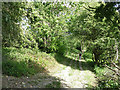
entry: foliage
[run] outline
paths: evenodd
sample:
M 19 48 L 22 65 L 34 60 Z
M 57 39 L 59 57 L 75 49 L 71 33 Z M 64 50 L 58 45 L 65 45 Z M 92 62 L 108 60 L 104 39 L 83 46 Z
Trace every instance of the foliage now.
M 46 52 L 54 52 L 60 50 L 64 50 L 58 52 L 64 52 L 65 48 L 64 49 L 60 49 L 59 47 L 63 48 L 65 43 L 64 39 L 67 31 L 67 24 L 65 24 L 67 19 L 66 14 L 64 16 L 64 13 L 66 13 L 67 7 L 63 4 L 65 3 L 59 3 L 48 2 L 44 3 L 40 2 L 19 3 L 18 2 L 14 3 L 13 2 L 9 3 L 3 3 L 3 25 L 3 46 L 11 46 L 29 48 L 36 48 Z M 16 7 L 17 8 L 12 8 L 12 7 Z M 7 25 L 6 27 L 6 23 L 7 21 Z M 6 30 L 8 31 L 5 31 Z
M 1 43 L 5 46 L 19 46 L 19 41 L 22 40 L 21 37 L 22 39 L 21 35 L 21 31 L 22 31 L 20 27 L 20 21 L 23 19 L 21 18 L 23 13 L 25 12 L 22 11 L 22 7 L 23 8 L 25 4 L 24 3 L 16 2 L 15 3 L 9 2 L 5 2 L 3 3 L 2 4 L 2 29 L 3 41 L 2 39 L 3 43 Z
M 82 56 L 85 60 L 88 59 L 92 59 L 92 53 L 88 52 L 84 52 L 82 55 Z
M 8 3 L 3 3 L 3 21 L 2 19 L 3 25 L 3 46 L 11 46 L 29 48 L 35 48 L 49 53 L 52 52 L 57 52 L 61 54 L 64 54 L 68 49 L 68 52 L 71 48 L 80 50 L 80 51 L 85 48 L 91 50 L 94 55 L 95 62 L 98 63 L 103 63 L 103 61 L 108 63 L 107 61 L 111 59 L 115 59 L 116 50 L 116 46 L 118 46 L 120 30 L 119 29 L 119 14 L 115 11 L 118 10 L 115 6 L 118 3 L 96 3 L 98 2 L 90 3 L 81 3 L 75 2 L 77 3 L 71 2 L 68 3 L 64 2 L 34 2 L 22 3 L 18 2 L 14 3 L 10 2 L 6 2 Z M 16 7 L 16 10 L 15 8 L 11 7 Z M 105 13 L 103 14 L 100 13 Z
M 17 77 L 24 76 L 28 76 L 33 74 L 36 73 L 35 69 L 31 68 L 26 65 L 26 62 L 19 61 L 21 62 L 11 61 L 10 60 L 8 61 L 3 62 L 3 74 L 5 74 L 9 76 L 13 76 Z
M 120 88 L 119 86 L 118 77 L 110 70 L 108 68 L 95 66 L 95 69 L 94 69 L 96 73 L 96 75 L 98 79 L 99 83 L 98 84 L 97 89 L 108 88 L 116 88 L 116 89 Z
M 120 60 L 118 58 L 119 54 L 118 53 L 120 50 L 119 51 L 120 47 L 119 49 L 120 44 L 119 42 L 120 36 L 119 38 L 120 34 L 120 22 L 119 24 L 120 20 L 120 11 L 119 6 L 120 2 L 108 2 L 104 3 L 100 3 L 102 4 L 98 7 L 97 6 L 95 10 L 95 14 L 94 17 L 99 21 L 103 21 L 101 22 L 108 23 L 110 25 L 110 29 L 108 30 L 108 34 L 107 36 L 109 37 L 109 41 L 108 45 L 112 44 L 111 45 L 114 47 L 110 48 L 112 47 L 107 47 L 107 49 L 110 49 L 105 51 L 109 51 L 105 54 L 107 55 L 106 57 L 107 59 L 105 60 L 108 60 L 109 56 L 108 55 L 112 56 L 110 58 L 110 59 L 114 59 L 115 61 L 115 58 L 113 58 L 115 55 L 115 51 L 116 53 L 116 60 L 120 62 Z M 113 52 L 108 52 L 111 50 Z
M 65 21 L 66 23 L 66 21 L 65 15 L 61 14 L 66 12 L 64 11 L 68 8 L 62 3 L 58 3 L 60 2 L 56 3 L 51 2 L 41 3 L 35 2 L 33 3 L 28 3 L 28 8 L 27 6 L 26 10 L 28 10 L 27 15 L 28 20 L 29 18 L 29 23 L 31 28 L 29 28 L 29 31 L 33 33 L 34 38 L 37 42 L 38 44 L 38 48 L 42 50 L 42 51 L 49 52 L 53 52 L 59 50 L 63 50 L 62 52 L 64 52 L 64 50 L 63 49 L 59 49 L 64 47 L 66 46 L 62 46 L 65 44 L 63 40 L 65 40 L 64 38 L 67 31 Z M 30 8 L 29 6 L 30 4 L 31 6 Z M 62 51 L 58 51 L 60 52 Z
M 50 68 L 48 67 L 54 66 L 54 58 L 53 58 L 47 54 L 46 53 L 42 53 L 23 48 L 17 49 L 13 47 L 9 47 L 11 48 L 3 48 L 3 60 L 2 64 L 3 70 L 3 74 L 4 74 L 17 77 L 26 76 L 32 75 L 36 73 L 45 71 L 45 69 Z
M 97 20 L 96 16 L 94 15 L 100 14 L 96 10 L 102 5 L 97 3 L 96 2 L 96 6 L 95 3 L 91 4 L 90 3 L 86 3 L 86 7 L 84 6 L 81 7 L 86 9 L 85 10 L 83 9 L 82 8 L 80 14 L 76 15 L 75 13 L 74 19 L 72 16 L 70 20 L 71 22 L 68 23 L 70 27 L 69 28 L 70 32 L 72 32 L 73 36 L 79 37 L 81 40 L 81 42 L 84 42 L 84 46 L 82 47 L 87 47 L 87 50 L 90 50 L 94 55 L 93 60 L 97 63 L 95 64 L 100 64 L 109 63 L 111 59 L 114 60 L 115 58 L 116 51 L 116 47 L 118 42 L 119 34 L 120 34 L 118 26 L 114 25 L 114 23 L 112 22 L 106 22 L 106 20 L 105 18 L 101 20 Z M 111 11 L 116 14 L 113 16 L 119 19 L 118 13 L 115 12 L 115 10 Z M 111 9 L 107 3 L 105 3 L 105 8 L 107 9 Z M 108 15 L 107 11 L 105 11 L 99 10 L 104 13 L 104 11 Z M 110 32 L 113 31 L 115 32 Z
M 13 2 L 2 2 L 2 27 L 3 31 L 2 33 L 3 39 L 2 37 L 3 53 L 3 73 L 9 75 L 17 76 L 18 77 L 24 75 L 24 76 L 36 73 L 43 70 L 48 66 L 54 65 L 53 62 L 53 58 L 46 54 L 45 52 L 50 53 L 56 53 L 55 57 L 57 61 L 62 63 L 67 61 L 68 59 L 65 60 L 64 55 L 67 53 L 75 53 L 77 57 L 77 54 L 85 49 L 86 51 L 82 56 L 87 60 L 88 64 L 92 64 L 91 58 L 96 64 L 100 65 L 105 64 L 110 65 L 112 60 L 117 66 L 120 61 L 117 60 L 119 59 L 118 55 L 120 51 L 119 49 L 120 43 L 120 15 L 119 2 L 102 2 L 85 3 L 81 2 Z M 99 78 L 101 83 L 99 87 L 112 87 L 110 88 L 118 87 L 118 81 L 115 79 L 111 80 L 109 74 L 113 72 L 105 68 L 101 68 L 95 67 L 95 71 Z M 107 70 L 109 71 L 106 75 L 110 78 L 103 77 L 103 75 Z M 43 53 L 39 51 L 45 51 Z

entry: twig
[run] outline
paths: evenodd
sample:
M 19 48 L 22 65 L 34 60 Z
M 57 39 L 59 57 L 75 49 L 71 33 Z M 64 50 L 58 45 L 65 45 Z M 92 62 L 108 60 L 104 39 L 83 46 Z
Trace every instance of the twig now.
M 119 66 L 118 66 L 113 62 L 111 61 L 114 66 L 118 69 L 120 70 Z
M 87 8 L 84 6 L 83 6 L 86 10 L 90 11 L 94 11 L 95 10 L 91 10 Z
M 110 76 L 112 75 L 108 76 L 104 74 L 102 75 L 108 78 L 111 78 L 109 77 L 114 78 L 114 76 Z
M 88 7 L 92 9 L 96 9 L 97 8 L 91 7 L 88 5 Z
M 106 65 L 105 64 L 106 67 L 114 72 L 116 72 L 114 73 L 118 76 L 120 76 L 118 72 L 110 67 Z

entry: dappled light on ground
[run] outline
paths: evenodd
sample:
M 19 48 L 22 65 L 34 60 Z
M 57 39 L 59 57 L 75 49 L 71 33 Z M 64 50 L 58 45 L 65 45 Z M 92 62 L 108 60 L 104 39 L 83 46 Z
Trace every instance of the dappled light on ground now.
M 60 60 L 58 59 L 63 59 L 61 56 L 61 58 L 57 58 L 60 56 L 56 56 L 56 58 L 59 64 L 59 70 L 54 71 L 56 72 L 51 73 L 52 76 L 58 77 L 64 80 L 65 81 L 60 81 L 63 83 L 67 84 L 67 86 L 69 86 L 71 88 L 85 88 L 89 86 L 95 86 L 97 85 L 97 81 L 96 80 L 95 75 L 88 66 L 83 66 L 81 65 L 85 65 L 86 61 L 82 59 L 83 60 L 78 60 L 73 57 L 72 56 L 72 60 L 69 56 L 69 59 L 68 57 L 64 57 L 64 59 L 65 60 Z M 83 62 L 84 64 L 82 64 Z M 88 68 L 85 68 L 86 67 Z
M 67 84 L 67 86 L 69 86 L 71 88 L 84 88 L 88 86 L 89 85 L 95 86 L 96 85 L 95 74 L 88 70 L 81 71 L 79 70 L 73 69 L 69 66 L 65 67 L 67 66 L 61 65 L 61 68 L 63 68 L 63 70 L 56 72 L 50 75 L 57 77 L 58 77 L 64 80 L 65 81 L 60 81 L 63 83 Z
M 26 53 L 21 49 L 16 52 L 13 47 L 12 49 L 11 47 L 12 52 L 7 52 L 8 55 L 3 55 L 4 59 L 4 68 L 14 67 L 11 69 L 10 70 L 8 73 L 6 69 L 4 70 L 4 74 L 2 78 L 3 80 L 3 88 L 85 88 L 89 86 L 96 86 L 97 84 L 97 83 L 94 72 L 93 71 L 92 64 L 94 63 L 90 62 L 87 62 L 83 59 L 79 60 L 77 57 L 77 55 L 71 56 L 65 55 L 67 56 L 61 56 L 57 54 L 54 57 L 56 58 L 52 58 L 48 55 L 44 53 L 39 53 L 36 55 L 32 54 L 34 52 L 30 50 L 27 51 L 27 49 L 26 49 Z M 35 74 L 29 76 L 28 71 L 23 70 L 26 68 L 27 69 L 29 65 L 38 66 L 40 67 L 35 67 L 38 71 L 38 73 L 30 72 L 30 74 L 33 73 Z M 19 57 L 18 60 L 19 60 L 19 58 L 25 62 L 21 63 L 23 64 L 17 62 L 16 58 L 14 58 L 18 52 L 19 52 L 19 55 L 24 56 L 29 54 L 30 56 L 29 58 Z M 40 65 L 33 62 L 35 57 L 38 58 L 35 60 L 44 60 L 44 63 L 39 61 Z M 25 65 L 23 63 L 24 63 L 25 63 L 27 59 L 30 59 L 31 61 L 26 63 Z M 20 68 L 16 68 L 17 65 L 18 67 L 18 63 L 19 63 L 19 67 L 25 66 L 22 69 Z M 44 67 L 43 66 L 43 64 L 48 65 Z M 16 73 L 15 71 L 16 70 L 20 73 Z M 14 59 L 14 62 L 12 64 L 13 59 Z M 11 70 L 12 74 L 8 74 L 10 73 Z M 44 69 L 42 71 L 41 68 L 43 68 Z M 34 69 L 32 66 L 33 70 L 35 70 Z M 7 49 L 6 49 L 4 50 L 9 50 Z M 32 52 L 30 53 L 27 52 Z M 49 64 L 48 62 L 49 60 Z M 9 60 L 10 59 L 12 60 Z M 6 63 L 7 62 L 9 63 Z M 23 72 L 24 71 L 26 72 Z
M 51 76 L 50 76 L 46 73 L 39 73 L 30 77 L 22 77 L 18 78 L 11 76 L 4 76 L 2 77 L 3 81 L 2 84 L 3 82 L 3 88 L 59 88 L 65 86 L 65 84 L 60 82 L 61 80 L 58 78 Z

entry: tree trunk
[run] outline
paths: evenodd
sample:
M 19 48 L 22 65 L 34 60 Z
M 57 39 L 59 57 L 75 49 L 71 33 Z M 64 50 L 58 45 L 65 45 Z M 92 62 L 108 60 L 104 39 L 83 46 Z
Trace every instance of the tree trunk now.
M 118 59 L 118 55 L 119 57 L 118 53 L 119 54 L 117 41 L 115 39 L 115 43 L 116 49 L 115 47 L 116 51 L 116 62 Z
M 99 64 L 98 59 L 99 61 L 99 54 L 98 53 L 94 51 L 93 54 L 94 52 L 94 59 L 96 64 Z

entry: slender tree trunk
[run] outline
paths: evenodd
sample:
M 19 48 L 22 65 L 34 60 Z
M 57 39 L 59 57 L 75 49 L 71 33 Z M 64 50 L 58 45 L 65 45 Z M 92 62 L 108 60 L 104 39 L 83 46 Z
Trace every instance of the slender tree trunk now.
M 118 59 L 118 55 L 119 57 L 118 53 L 119 54 L 117 41 L 115 39 L 115 43 L 116 49 L 115 47 L 116 51 L 116 62 Z
M 97 52 L 93 52 L 94 54 L 94 58 L 96 59 L 94 59 L 96 64 L 99 64 L 98 60 L 99 58 L 99 54 L 98 56 Z
M 117 49 L 116 52 L 117 50 L 116 55 L 116 62 L 118 59 L 118 47 Z
M 43 39 L 44 45 L 44 50 L 46 50 L 46 37 L 44 35 Z
M 117 53 L 118 59 L 117 57 L 118 63 L 118 67 L 120 67 L 120 42 L 119 40 L 117 47 L 118 45 L 117 49 Z M 119 78 L 119 84 L 120 82 L 120 76 Z M 117 72 L 120 73 L 120 70 Z
M 81 52 L 82 50 L 82 40 L 81 42 Z
M 95 56 L 93 52 L 92 54 L 92 59 L 94 63 L 95 61 Z

